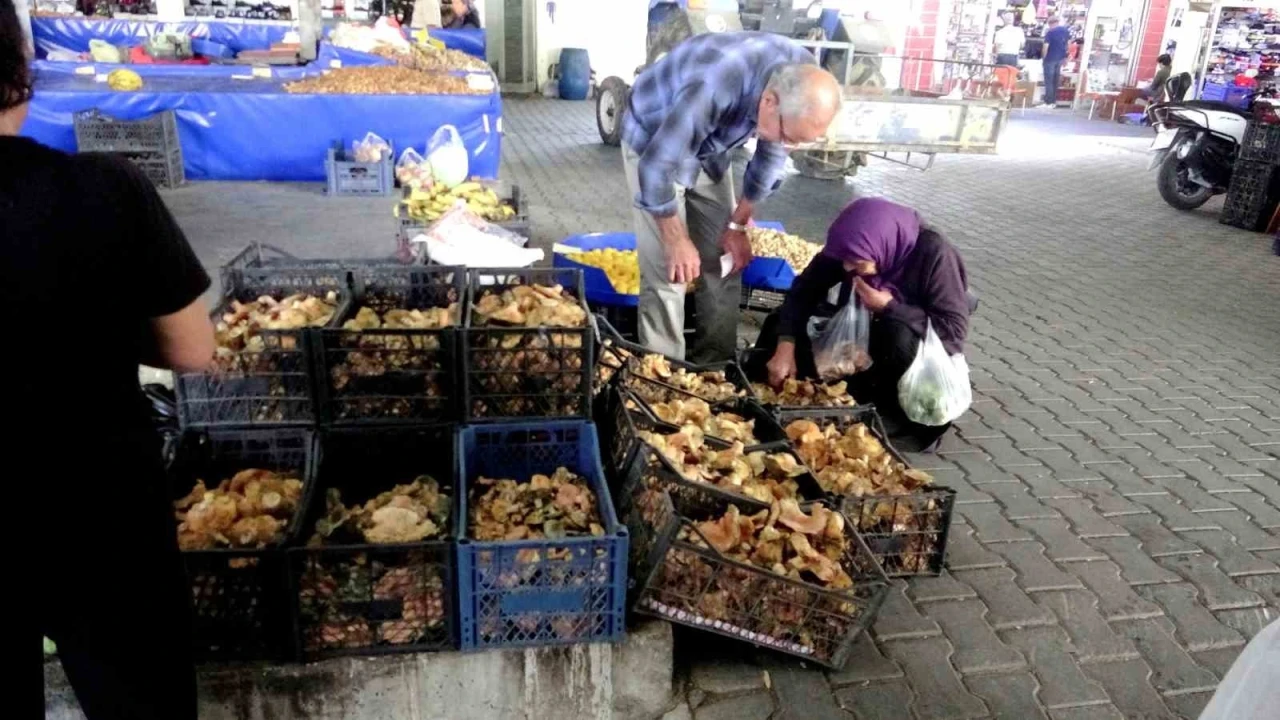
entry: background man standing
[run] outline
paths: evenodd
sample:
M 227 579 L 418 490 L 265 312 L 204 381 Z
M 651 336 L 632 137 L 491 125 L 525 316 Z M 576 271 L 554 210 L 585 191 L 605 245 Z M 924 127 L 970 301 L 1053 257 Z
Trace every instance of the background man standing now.
M 1054 16 L 1049 18 L 1047 22 L 1048 28 L 1044 36 L 1045 45 L 1043 58 L 1044 80 L 1045 91 L 1043 101 L 1046 105 L 1056 106 L 1061 77 L 1061 67 L 1067 56 L 1067 50 L 1070 39 L 1070 32 L 1068 28 L 1062 26 L 1058 17 Z
M 641 276 L 639 307 L 639 337 L 642 344 L 669 356 L 684 358 L 684 306 L 686 285 L 698 280 L 694 293 L 700 333 L 688 359 L 701 363 L 729 359 L 734 355 L 742 270 L 752 259 L 745 229 L 757 204 L 780 186 L 789 149 L 821 138 L 840 109 L 841 89 L 833 76 L 815 65 L 811 53 L 783 36 L 752 32 L 704 34 L 687 39 L 637 78 L 622 125 L 624 167 L 635 200 L 634 216 Z M 729 153 L 755 137 L 758 141 L 755 154 L 746 167 L 742 199 L 736 203 Z M 720 256 L 726 252 L 733 256 L 732 273 L 721 278 Z

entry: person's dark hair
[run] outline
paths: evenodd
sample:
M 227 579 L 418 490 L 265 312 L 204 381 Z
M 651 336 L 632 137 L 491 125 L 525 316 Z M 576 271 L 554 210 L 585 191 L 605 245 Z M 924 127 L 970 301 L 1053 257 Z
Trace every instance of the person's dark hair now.
M 30 100 L 33 92 L 26 50 L 26 39 L 17 16 L 14 0 L 0 0 L 0 113 L 23 104 Z
M 1172 65 L 1172 55 L 1165 53 L 1167 54 L 1161 54 L 1157 59 L 1158 64 L 1163 65 Z

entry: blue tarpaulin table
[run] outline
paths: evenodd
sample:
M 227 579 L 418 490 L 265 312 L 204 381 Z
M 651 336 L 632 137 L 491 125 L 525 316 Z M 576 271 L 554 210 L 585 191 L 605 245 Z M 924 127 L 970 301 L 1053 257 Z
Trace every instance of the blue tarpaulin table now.
M 116 45 L 132 46 L 142 44 L 147 38 L 160 33 L 180 33 L 218 43 L 237 53 L 246 50 L 264 50 L 281 41 L 290 30 L 296 29 L 296 24 L 290 22 L 246 21 L 203 19 L 169 23 L 138 19 L 104 19 L 77 17 L 38 17 L 31 17 L 33 38 L 38 56 L 42 58 L 52 51 L 88 52 L 90 39 L 98 39 Z M 484 29 L 431 29 L 428 34 L 451 48 L 482 58 L 486 56 L 486 38 Z M 326 27 L 326 36 L 331 28 Z
M 141 92 L 113 92 L 90 76 L 36 69 L 35 93 L 22 134 L 55 148 L 76 152 L 72 113 L 95 108 L 121 120 L 139 119 L 166 110 L 175 110 L 187 179 L 225 180 L 318 181 L 325 179 L 324 161 L 330 144 L 338 139 L 348 146 L 372 130 L 391 143 L 399 151 L 413 146 L 421 153 L 435 129 L 448 123 L 458 128 L 471 157 L 471 175 L 496 178 L 500 161 L 501 96 L 496 92 L 486 95 L 322 95 L 285 93 L 280 79 L 238 80 L 220 76 L 148 74 Z

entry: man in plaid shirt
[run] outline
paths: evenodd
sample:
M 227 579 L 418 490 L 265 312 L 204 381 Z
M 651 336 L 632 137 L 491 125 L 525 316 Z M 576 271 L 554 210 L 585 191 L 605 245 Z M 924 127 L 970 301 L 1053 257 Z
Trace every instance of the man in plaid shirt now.
M 688 359 L 701 363 L 731 359 L 735 348 L 742 271 L 752 258 L 745 230 L 755 206 L 780 186 L 787 156 L 792 148 L 821 138 L 840 109 L 841 93 L 837 80 L 817 66 L 810 52 L 783 36 L 754 32 L 701 34 L 684 41 L 636 79 L 622 126 L 624 166 L 635 201 L 634 215 L 641 275 L 639 328 L 640 342 L 658 353 L 684 358 L 684 301 L 686 284 L 699 280 L 694 291 L 700 333 Z M 730 152 L 756 138 L 756 150 L 745 171 L 741 198 L 735 201 Z M 726 252 L 734 258 L 731 274 L 721 278 L 720 256 Z

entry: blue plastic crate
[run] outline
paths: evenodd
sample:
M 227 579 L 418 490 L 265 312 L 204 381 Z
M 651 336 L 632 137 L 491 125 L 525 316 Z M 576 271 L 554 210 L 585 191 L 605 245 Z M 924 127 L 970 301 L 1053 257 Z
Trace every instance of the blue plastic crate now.
M 612 307 L 638 307 L 638 295 L 629 295 L 616 292 L 610 280 L 602 269 L 573 261 L 572 256 L 556 253 L 553 257 L 553 267 L 569 268 L 582 270 L 587 302 Z M 609 248 L 621 250 L 636 250 L 636 237 L 634 233 L 616 232 L 614 233 L 593 233 L 576 235 L 562 240 L 559 244 L 581 249 L 585 251 Z
M 625 631 L 628 538 L 626 529 L 619 524 L 604 477 L 595 425 L 587 421 L 563 420 L 464 427 L 459 434 L 457 453 L 462 494 L 461 521 L 466 523 L 458 548 L 458 589 L 462 649 L 522 647 L 621 640 Z M 576 538 L 483 542 L 470 540 L 469 490 L 478 477 L 509 478 L 525 483 L 534 474 L 551 474 L 562 465 L 585 479 L 596 496 L 605 536 Z
M 603 270 L 574 262 L 571 256 L 556 253 L 553 257 L 553 266 L 583 270 L 587 300 L 594 304 L 613 307 L 638 307 L 638 296 L 617 293 Z M 783 291 L 790 289 L 796 275 L 793 270 L 784 260 L 776 258 L 755 258 L 742 273 L 743 287 Z M 560 244 L 587 250 L 610 248 L 622 250 L 635 250 L 637 246 L 634 232 L 614 232 L 610 233 L 591 233 L 572 236 L 561 241 Z M 757 221 L 755 226 L 784 231 L 782 223 L 774 221 Z
M 1200 98 L 1202 100 L 1222 102 L 1246 110 L 1248 106 L 1248 96 L 1253 93 L 1256 89 L 1220 83 L 1206 82 L 1202 88 Z
M 796 274 L 787 262 L 779 258 L 756 257 L 743 272 L 742 284 L 744 289 L 758 289 L 782 291 L 789 290 L 794 281 Z M 786 232 L 783 223 L 776 221 L 755 221 L 755 227 Z

